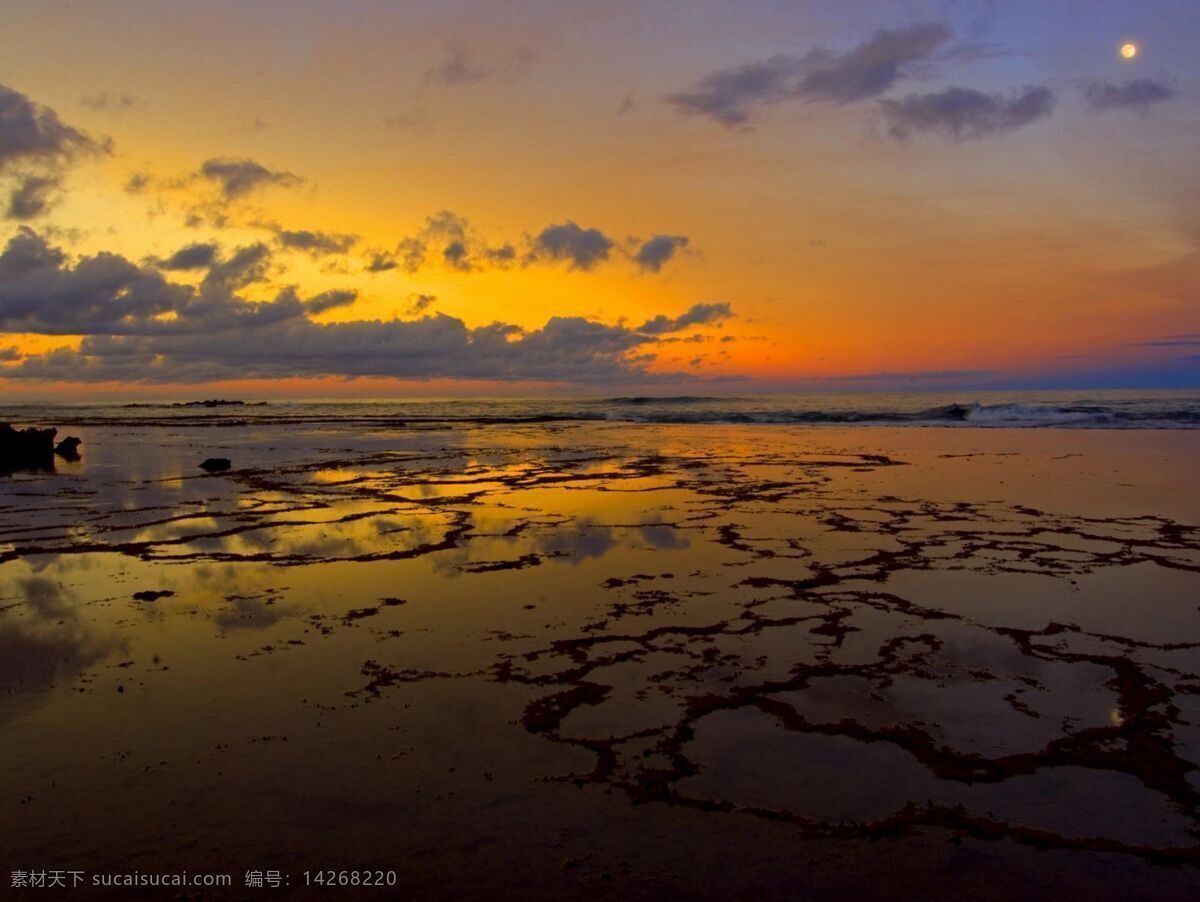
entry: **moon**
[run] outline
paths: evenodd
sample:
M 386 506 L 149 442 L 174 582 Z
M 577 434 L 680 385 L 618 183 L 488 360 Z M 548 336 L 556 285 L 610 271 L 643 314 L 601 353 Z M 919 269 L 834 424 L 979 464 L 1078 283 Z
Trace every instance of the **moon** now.
M 1137 54 L 1139 49 L 1136 44 L 1129 42 L 1122 45 L 1119 50 L 1120 54 L 1124 59 L 1129 60 L 1133 59 Z

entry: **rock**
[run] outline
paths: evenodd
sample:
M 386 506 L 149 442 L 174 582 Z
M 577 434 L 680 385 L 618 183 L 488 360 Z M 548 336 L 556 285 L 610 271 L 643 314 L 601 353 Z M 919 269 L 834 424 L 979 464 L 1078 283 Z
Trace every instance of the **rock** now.
M 209 399 L 205 400 L 182 402 L 177 402 L 170 405 L 171 407 L 180 408 L 192 408 L 196 407 L 205 408 L 232 407 L 251 407 L 268 406 L 268 402 L 249 402 L 242 400 L 216 399 Z
M 77 437 L 69 436 L 58 443 L 54 448 L 54 453 L 62 457 L 67 460 L 78 460 L 80 456 L 78 452 L 78 447 L 83 441 Z
M 232 465 L 230 460 L 225 458 L 208 458 L 198 465 L 201 468 L 210 473 L 226 471 L 230 469 Z
M 31 427 L 23 430 L 16 430 L 7 423 L 0 423 L 0 471 L 7 472 L 17 469 L 42 469 L 53 470 L 54 439 L 57 432 L 55 428 L 41 429 Z
M 164 597 L 172 597 L 175 593 L 171 590 L 145 590 L 133 593 L 133 599 L 139 601 L 148 602 L 152 602 Z

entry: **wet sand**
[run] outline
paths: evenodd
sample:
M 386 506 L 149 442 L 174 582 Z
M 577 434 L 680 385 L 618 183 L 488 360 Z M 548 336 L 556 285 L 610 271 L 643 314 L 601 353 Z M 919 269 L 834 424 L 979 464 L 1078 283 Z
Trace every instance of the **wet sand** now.
M 826 898 L 1181 898 L 1200 888 L 1200 432 L 675 426 L 586 423 L 509 424 L 353 430 L 326 423 L 303 426 L 76 426 L 84 458 L 47 473 L 0 477 L 0 834 L 5 868 L 122 872 L 213 871 L 233 874 L 234 888 L 204 898 L 252 898 L 280 891 L 242 889 L 246 870 L 282 870 L 294 895 L 369 897 L 365 890 L 303 889 L 306 869 L 394 869 L 399 883 L 383 897 Z M 205 474 L 196 464 L 212 455 L 233 460 L 229 473 Z

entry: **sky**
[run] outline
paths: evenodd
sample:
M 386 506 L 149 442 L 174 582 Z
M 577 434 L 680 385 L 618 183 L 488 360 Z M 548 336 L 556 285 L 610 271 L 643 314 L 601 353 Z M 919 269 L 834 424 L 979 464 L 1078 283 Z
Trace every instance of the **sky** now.
M 0 2 L 0 391 L 12 399 L 130 397 L 351 397 L 1023 388 L 1200 387 L 1200 4 L 1190 0 L 789 0 L 581 0 L 477 2 L 50 2 Z

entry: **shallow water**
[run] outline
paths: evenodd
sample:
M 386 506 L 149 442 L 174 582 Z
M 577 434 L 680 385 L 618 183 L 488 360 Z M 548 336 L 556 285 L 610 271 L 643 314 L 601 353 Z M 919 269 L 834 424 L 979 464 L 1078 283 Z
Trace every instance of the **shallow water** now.
M 283 868 L 296 886 L 306 868 L 390 867 L 412 895 L 579 892 L 591 896 L 783 894 L 798 886 L 856 893 L 887 879 L 897 895 L 936 897 L 990 880 L 999 893 L 1067 885 L 1100 897 L 1130 891 L 1164 898 L 1197 887 L 1200 831 L 1200 487 L 1194 477 L 1200 433 L 563 423 L 388 427 L 319 423 L 231 425 L 219 430 L 134 422 L 77 426 L 84 458 L 50 473 L 0 477 L 0 722 L 7 740 L 0 770 L 0 831 L 10 867 L 152 870 Z M 232 472 L 208 476 L 195 465 L 207 456 L 231 457 Z

